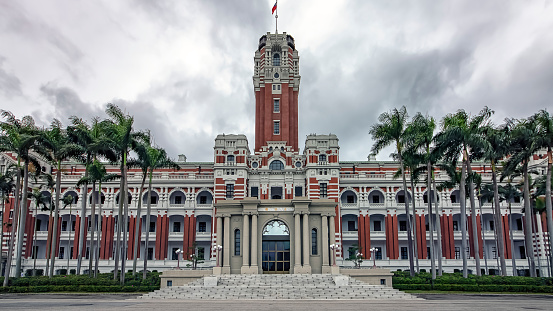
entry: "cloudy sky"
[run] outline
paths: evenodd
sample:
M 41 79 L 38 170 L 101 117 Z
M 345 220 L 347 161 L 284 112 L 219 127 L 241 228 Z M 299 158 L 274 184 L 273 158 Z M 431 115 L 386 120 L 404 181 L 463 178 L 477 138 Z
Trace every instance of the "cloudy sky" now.
M 80 1 L 66 0 L 0 0 L 0 108 L 11 111 L 19 117 L 32 114 L 38 124 L 48 125 L 54 117 L 66 123 L 69 116 L 74 115 L 87 119 L 97 116 L 103 117 L 106 103 L 115 103 L 134 116 L 137 129 L 151 129 L 158 145 L 167 149 L 170 155 L 186 154 L 189 161 L 211 161 L 215 136 L 220 133 L 242 133 L 248 135 L 251 150 L 254 146 L 254 126 L 253 57 L 260 36 L 275 29 L 271 8 L 275 1 L 269 0 L 155 0 Z M 299 118 L 300 146 L 308 133 L 337 134 L 340 140 L 341 160 L 366 160 L 372 144 L 368 131 L 381 112 L 405 105 L 411 115 L 419 111 L 439 118 L 460 108 L 476 114 L 485 104 L 495 110 L 494 120 L 499 123 L 506 117 L 524 117 L 553 105 L 553 0 L 419 1 L 391 0 L 358 1 L 280 0 L 279 5 L 279 32 L 285 31 L 294 36 L 300 56 L 301 81 Z M 378 158 L 387 160 L 389 152 L 383 152 Z

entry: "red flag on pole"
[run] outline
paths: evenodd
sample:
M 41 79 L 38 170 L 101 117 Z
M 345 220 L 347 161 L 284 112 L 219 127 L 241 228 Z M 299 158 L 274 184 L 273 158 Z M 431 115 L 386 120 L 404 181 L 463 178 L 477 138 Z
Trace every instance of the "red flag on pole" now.
M 277 3 L 276 1 L 272 9 L 272 13 L 273 15 L 276 10 L 277 8 Z

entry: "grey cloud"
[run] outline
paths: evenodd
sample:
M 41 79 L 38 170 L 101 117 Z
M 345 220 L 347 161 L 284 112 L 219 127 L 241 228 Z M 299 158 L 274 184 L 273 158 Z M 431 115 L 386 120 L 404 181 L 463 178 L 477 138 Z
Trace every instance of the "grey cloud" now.
M 0 56 L 0 92 L 4 93 L 4 95 L 8 98 L 15 96 L 21 96 L 22 94 L 21 86 L 21 82 L 18 77 L 13 74 L 8 72 L 3 68 L 3 64 L 6 59 Z

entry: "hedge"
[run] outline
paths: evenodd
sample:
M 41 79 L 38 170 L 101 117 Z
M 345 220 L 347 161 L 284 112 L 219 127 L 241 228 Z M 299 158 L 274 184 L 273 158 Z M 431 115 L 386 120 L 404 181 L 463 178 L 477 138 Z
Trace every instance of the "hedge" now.
M 537 278 L 514 276 L 496 276 L 484 275 L 483 276 L 469 275 L 466 279 L 459 273 L 445 273 L 434 280 L 434 287 L 431 286 L 431 277 L 430 273 L 419 273 L 414 277 L 410 277 L 408 272 L 398 271 L 394 272 L 393 283 L 394 288 L 405 290 L 426 290 L 455 291 L 490 292 L 524 292 L 547 293 L 553 293 L 553 278 L 549 278 L 541 277 Z
M 31 293 L 54 292 L 150 292 L 159 289 L 159 286 L 120 286 L 114 285 L 110 286 L 92 285 L 42 285 L 40 286 L 16 286 L 0 287 L 0 293 Z

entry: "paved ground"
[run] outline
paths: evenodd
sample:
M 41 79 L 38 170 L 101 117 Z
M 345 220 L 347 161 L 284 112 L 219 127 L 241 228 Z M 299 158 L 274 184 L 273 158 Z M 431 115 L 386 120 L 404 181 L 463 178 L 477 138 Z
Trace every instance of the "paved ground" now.
M 144 301 L 136 299 L 136 295 L 117 295 L 39 294 L 6 294 L 0 296 L 0 310 L 76 310 L 80 311 L 95 310 L 162 310 L 166 311 L 177 310 L 199 310 L 206 311 L 235 310 L 239 311 L 260 310 L 278 310 L 287 311 L 298 310 L 305 311 L 314 310 L 319 311 L 334 310 L 396 310 L 400 309 L 409 310 L 546 310 L 553 310 L 553 296 L 529 295 L 441 295 L 418 295 L 428 300 L 422 301 L 391 300 L 387 301 L 334 300 L 328 301 L 315 300 L 273 301 L 213 301 L 153 300 Z

